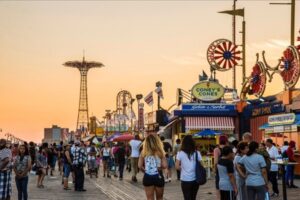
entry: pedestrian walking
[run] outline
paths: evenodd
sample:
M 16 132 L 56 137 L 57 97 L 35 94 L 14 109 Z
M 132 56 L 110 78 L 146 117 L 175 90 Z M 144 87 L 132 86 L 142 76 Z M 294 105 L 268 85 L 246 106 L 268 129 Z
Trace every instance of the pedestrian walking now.
M 70 144 L 66 144 L 65 149 L 65 151 L 61 154 L 63 161 L 63 178 L 64 190 L 70 190 L 70 188 L 68 186 L 68 179 L 70 174 L 72 170 L 72 163 L 73 157 L 71 153 L 70 152 Z
M 248 143 L 246 142 L 239 142 L 239 144 L 237 146 L 237 155 L 236 153 L 233 163 L 234 161 L 235 171 L 235 176 L 238 192 L 237 196 L 237 200 L 247 200 L 247 190 L 245 182 L 245 178 L 241 176 L 238 172 L 237 166 L 240 159 L 247 154 L 248 150 L 249 152 Z
M 180 139 L 176 139 L 176 143 L 173 150 L 173 154 L 174 154 L 176 160 L 177 155 L 181 148 L 181 140 Z M 176 170 L 177 174 L 177 180 L 180 180 L 180 170 Z
M 119 180 L 123 180 L 123 174 L 125 165 L 126 157 L 125 159 L 126 155 L 126 151 L 124 145 L 124 143 L 119 143 L 119 147 L 116 152 L 115 157 L 117 163 L 119 168 Z
M 109 172 L 110 172 L 109 166 L 108 166 L 111 159 L 112 154 L 111 149 L 109 146 L 108 142 L 106 142 L 105 141 L 104 146 L 101 150 L 101 153 L 103 165 L 103 177 L 107 176 L 109 178 L 111 177 Z
M 249 143 L 249 150 L 246 156 L 242 157 L 239 161 L 237 167 L 239 173 L 242 177 L 246 179 L 246 183 L 248 200 L 253 200 L 255 199 L 264 200 L 266 196 L 266 192 L 268 191 L 268 182 L 267 175 L 266 164 L 265 160 L 262 155 L 258 154 L 257 152 L 259 145 L 257 142 L 253 141 Z M 247 173 L 245 173 L 243 169 L 245 169 Z
M 133 182 L 137 182 L 137 180 L 136 176 L 138 172 L 138 163 L 140 152 L 141 142 L 138 135 L 135 135 L 134 139 L 130 141 L 131 151 L 131 165 L 133 173 L 132 176 L 132 180 Z
M 6 147 L 6 141 L 5 139 L 1 139 L 0 142 L 0 199 L 3 200 L 10 200 L 11 196 L 12 189 L 11 186 L 11 167 L 12 153 L 10 149 Z
M 33 165 L 35 163 L 36 157 L 36 147 L 34 143 L 33 142 L 29 142 L 29 154 L 31 158 L 31 164 Z
M 171 180 L 172 174 L 172 167 L 173 169 L 175 165 L 172 153 L 173 153 L 171 144 L 168 142 L 166 142 L 164 137 L 162 135 L 160 138 L 163 144 L 164 150 L 166 154 L 165 155 L 168 165 L 167 169 L 165 171 L 167 172 L 165 173 L 166 177 L 165 182 L 171 182 L 172 178 Z
M 272 183 L 272 187 L 273 193 L 269 196 L 274 197 L 278 197 L 279 195 L 278 183 L 277 179 L 278 171 L 278 165 L 273 163 L 272 162 L 270 169 L 270 170 L 268 173 L 268 177 L 269 181 Z M 279 155 L 278 149 L 273 145 L 273 143 L 272 139 L 267 139 L 266 141 L 267 151 L 271 160 L 275 162 L 277 158 Z
M 222 154 L 221 158 L 220 158 L 217 166 L 220 180 L 219 181 L 220 196 L 220 200 L 234 200 L 236 199 L 237 189 L 236 181 L 234 175 L 234 166 L 233 161 L 234 157 L 234 153 L 231 147 L 229 146 L 225 146 L 222 150 Z
M 162 170 L 167 168 L 167 161 L 165 157 L 165 153 L 163 149 L 163 145 L 161 141 L 158 136 L 154 135 L 148 135 L 143 143 L 143 149 L 139 158 L 138 167 L 144 172 L 143 183 L 146 195 L 148 200 L 154 200 L 156 195 L 156 200 L 163 200 L 164 186 L 165 182 Z
M 86 161 L 86 155 L 83 142 L 77 141 L 76 140 L 75 145 L 73 163 L 74 170 L 75 176 L 75 191 L 83 192 L 87 191 L 84 188 L 84 178 L 85 180 L 84 173 L 84 165 Z
M 196 146 L 194 141 L 191 135 L 188 135 L 184 137 L 184 138 L 181 145 L 181 151 L 177 153 L 176 162 L 176 169 L 181 171 L 181 176 L 180 178 L 181 182 L 181 188 L 183 193 L 184 199 L 185 200 L 196 200 L 197 194 L 199 188 L 199 184 L 196 181 L 196 161 L 200 161 L 202 160 L 200 152 L 196 150 Z
M 219 177 L 218 170 L 217 166 L 220 158 L 221 158 L 222 154 L 222 149 L 226 146 L 228 146 L 228 140 L 227 136 L 223 135 L 222 134 L 219 138 L 219 145 L 217 146 L 216 147 L 213 152 L 214 158 L 214 168 L 213 168 L 215 172 L 215 183 L 216 193 L 217 199 L 220 199 L 219 182 Z
M 298 188 L 298 186 L 294 185 L 294 165 L 287 165 L 286 168 L 286 183 L 289 188 Z M 285 155 L 287 155 L 283 157 L 287 157 L 289 162 L 296 162 L 294 155 L 294 151 L 296 144 L 294 141 L 290 141 L 289 143 L 289 147 L 288 148 L 285 152 Z
M 36 156 L 36 164 L 37 170 L 36 174 L 38 175 L 37 182 L 37 187 L 40 188 L 44 188 L 43 182 L 46 174 L 46 172 L 48 165 L 47 159 L 46 148 L 45 146 L 41 146 Z
M 16 184 L 18 192 L 18 200 L 27 200 L 28 198 L 28 194 L 27 190 L 28 186 L 28 173 L 31 169 L 31 156 L 30 158 L 28 147 L 24 145 L 20 145 L 19 148 L 18 154 L 17 154 L 14 165 L 15 179 Z

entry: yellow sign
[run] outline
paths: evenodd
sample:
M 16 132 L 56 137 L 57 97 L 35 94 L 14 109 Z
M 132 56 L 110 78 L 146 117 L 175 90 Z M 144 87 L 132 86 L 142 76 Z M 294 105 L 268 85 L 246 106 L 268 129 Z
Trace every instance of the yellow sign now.
M 295 122 L 296 117 L 294 113 L 289 113 L 287 114 L 276 115 L 270 116 L 268 118 L 268 124 L 271 126 L 280 125 L 291 124 Z
M 96 130 L 96 135 L 98 136 L 102 136 L 104 133 L 104 129 L 101 127 L 97 127 Z
M 224 90 L 223 86 L 216 82 L 210 81 L 203 81 L 194 85 L 192 89 L 192 95 L 196 98 L 203 101 L 214 101 L 219 99 L 224 96 Z

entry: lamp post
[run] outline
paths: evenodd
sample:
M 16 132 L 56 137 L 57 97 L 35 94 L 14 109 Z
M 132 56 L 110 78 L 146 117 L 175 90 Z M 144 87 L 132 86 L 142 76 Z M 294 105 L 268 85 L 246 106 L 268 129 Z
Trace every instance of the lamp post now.
M 162 82 L 158 81 L 157 83 L 156 81 L 156 86 L 157 88 L 162 87 Z M 160 98 L 161 98 L 159 94 L 158 95 L 158 110 L 160 110 L 161 109 L 160 104 Z

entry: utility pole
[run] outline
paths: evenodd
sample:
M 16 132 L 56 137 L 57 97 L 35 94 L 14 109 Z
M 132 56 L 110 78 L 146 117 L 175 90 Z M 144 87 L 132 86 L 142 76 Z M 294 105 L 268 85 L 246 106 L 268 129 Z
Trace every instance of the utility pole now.
M 232 15 L 232 41 L 235 46 L 236 44 L 236 15 Z M 236 87 L 236 65 L 233 65 L 233 88 L 235 91 Z M 235 13 L 236 9 L 236 1 L 238 0 L 233 0 L 233 10 Z
M 283 3 L 285 2 L 279 3 L 270 3 L 270 5 L 290 5 L 291 7 L 291 19 L 290 34 L 290 44 L 294 46 L 295 42 L 295 8 L 296 0 L 291 0 L 291 2 L 289 3 Z

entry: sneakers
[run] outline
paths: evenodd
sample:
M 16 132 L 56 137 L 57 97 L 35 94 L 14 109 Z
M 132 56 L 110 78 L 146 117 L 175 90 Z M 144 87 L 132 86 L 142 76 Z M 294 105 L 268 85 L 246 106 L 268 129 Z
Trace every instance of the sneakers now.
M 171 178 L 166 178 L 165 181 L 165 183 L 167 183 L 171 182 Z
M 289 187 L 292 188 L 297 188 L 299 187 L 293 184 Z
M 278 197 L 280 195 L 277 193 L 273 193 L 269 196 L 272 197 Z

